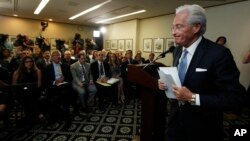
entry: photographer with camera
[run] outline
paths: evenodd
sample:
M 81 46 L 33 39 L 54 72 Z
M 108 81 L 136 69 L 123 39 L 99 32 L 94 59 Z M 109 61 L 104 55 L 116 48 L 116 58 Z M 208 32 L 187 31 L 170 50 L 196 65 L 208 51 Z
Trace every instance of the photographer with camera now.
M 22 48 L 21 49 L 21 50 L 30 49 L 33 53 L 34 43 L 34 42 L 27 37 L 29 36 L 18 34 L 16 37 L 16 39 L 13 44 L 14 46 Z
M 77 54 L 82 50 L 84 50 L 84 40 L 82 39 L 80 34 L 79 33 L 75 33 L 75 35 L 74 39 L 72 43 L 75 54 Z
M 50 50 L 51 47 L 49 42 L 48 39 L 47 39 L 40 35 L 40 36 L 36 38 L 36 40 L 35 44 L 38 45 L 38 46 L 41 50 L 43 52 L 47 50 Z

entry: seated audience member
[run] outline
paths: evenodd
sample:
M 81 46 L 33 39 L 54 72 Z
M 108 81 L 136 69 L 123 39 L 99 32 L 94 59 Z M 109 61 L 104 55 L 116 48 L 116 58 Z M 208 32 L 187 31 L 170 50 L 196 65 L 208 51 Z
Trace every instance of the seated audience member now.
M 128 101 L 133 98 L 134 97 L 135 97 L 132 86 L 134 85 L 132 83 L 128 81 L 127 77 L 128 66 L 130 64 L 138 64 L 138 62 L 137 61 L 132 59 L 133 54 L 132 51 L 133 50 L 127 50 L 125 54 L 124 60 L 123 61 L 121 65 L 121 77 L 123 78 L 124 86 L 124 90 L 125 98 L 126 102 L 130 102 Z
M 112 76 L 109 64 L 106 62 L 104 62 L 103 54 L 102 51 L 98 51 L 97 56 L 97 61 L 93 62 L 91 65 L 91 72 L 93 76 L 93 80 L 96 86 L 98 91 L 97 90 L 97 95 L 99 99 L 98 101 L 98 105 L 99 109 L 104 110 L 105 106 L 104 103 L 103 99 L 104 100 L 105 95 L 110 94 L 112 95 L 112 98 L 115 106 L 118 105 L 117 100 L 117 85 L 115 84 L 111 85 L 111 87 L 102 86 L 101 84 L 97 83 L 98 82 L 102 82 L 106 83 L 108 79 L 110 79 Z
M 141 59 L 141 62 L 144 63 L 145 62 L 145 58 L 141 56 L 143 55 L 142 54 L 141 50 L 138 50 L 136 54 L 140 54 L 139 55 Z
M 124 94 L 123 85 L 123 79 L 121 78 L 121 74 L 120 63 L 116 55 L 117 54 L 111 53 L 110 56 L 109 63 L 113 79 L 114 78 L 115 78 L 119 79 L 118 90 L 118 103 L 124 103 L 125 98 Z
M 155 55 L 154 53 L 150 53 L 149 56 L 149 58 L 144 62 L 147 63 L 152 63 L 154 59 Z
M 222 36 L 221 36 L 216 39 L 216 43 L 222 46 L 226 46 L 225 45 L 227 41 L 226 37 Z
M 43 71 L 46 67 L 47 65 L 51 64 L 50 55 L 51 57 L 50 53 L 51 52 L 47 50 L 42 53 L 42 58 L 39 58 L 36 62 L 37 67 L 41 70 Z
M 62 59 L 62 63 L 65 63 L 69 65 L 69 66 L 77 61 L 78 60 L 72 59 L 72 57 L 71 52 L 68 50 L 67 49 L 64 53 L 64 55 Z
M 0 62 L 2 66 L 3 67 L 9 70 L 7 71 L 11 74 L 13 71 L 10 63 L 12 58 L 11 55 L 11 54 L 10 50 L 6 49 L 2 49 L 0 55 Z
M 18 69 L 14 72 L 12 79 L 13 91 L 14 96 L 19 103 L 23 106 L 25 115 L 26 117 L 26 121 L 24 122 L 30 123 L 34 123 L 38 118 L 42 119 L 43 117 L 38 106 L 38 100 L 40 96 L 41 78 L 41 72 L 36 66 L 34 61 L 32 57 L 28 56 L 27 56 L 22 59 Z M 34 84 L 34 86 L 28 87 L 29 86 L 25 86 L 29 84 Z
M 71 71 L 73 79 L 72 84 L 73 89 L 77 92 L 81 103 L 81 107 L 83 112 L 88 112 L 87 107 L 87 105 L 92 103 L 93 101 L 94 103 L 94 97 L 97 91 L 95 85 L 94 86 L 92 75 L 90 69 L 90 64 L 86 62 L 86 55 L 84 51 L 80 51 L 78 55 L 78 61 L 72 64 L 71 67 Z
M 10 106 L 10 102 L 11 98 L 9 91 L 10 85 L 10 79 L 9 81 L 10 76 L 8 70 L 5 68 L 1 66 L 1 63 L 0 66 L 0 75 L 1 73 L 0 78 L 0 121 L 3 120 L 4 124 L 3 128 L 4 127 L 6 128 L 12 125 L 11 124 L 8 114 L 9 116 L 9 114 L 8 110 Z
M 134 58 L 134 60 L 138 62 L 138 64 L 144 64 L 145 60 L 146 59 L 143 59 L 140 53 L 137 53 Z
M 71 84 L 72 78 L 69 65 L 64 63 L 61 63 L 61 52 L 58 50 L 54 50 L 51 55 L 51 59 L 52 63 L 48 65 L 47 66 L 44 71 L 44 78 L 47 91 L 49 104 L 47 108 L 49 113 L 48 113 L 50 120 L 57 120 L 61 118 L 61 119 L 65 120 L 65 127 L 68 128 L 71 124 L 69 107 L 72 99 L 71 94 L 72 88 Z

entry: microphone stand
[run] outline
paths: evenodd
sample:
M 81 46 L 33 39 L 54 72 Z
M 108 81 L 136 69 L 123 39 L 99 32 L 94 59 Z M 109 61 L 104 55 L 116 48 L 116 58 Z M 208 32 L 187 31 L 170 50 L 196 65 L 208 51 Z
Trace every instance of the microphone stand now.
M 160 55 L 151 62 L 146 65 L 142 68 L 143 70 L 148 66 L 153 64 L 153 62 L 154 64 L 156 60 L 157 62 L 157 60 L 165 57 L 165 53 L 164 55 Z

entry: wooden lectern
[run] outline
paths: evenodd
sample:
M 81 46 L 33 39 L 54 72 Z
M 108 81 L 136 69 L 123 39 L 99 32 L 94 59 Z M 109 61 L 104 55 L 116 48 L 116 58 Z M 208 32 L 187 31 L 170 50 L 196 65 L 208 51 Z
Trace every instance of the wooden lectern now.
M 165 132 L 167 109 L 166 111 L 167 99 L 164 91 L 158 89 L 158 78 L 159 80 L 158 72 L 157 70 L 159 66 L 164 66 L 161 64 L 155 64 L 153 65 L 149 65 L 145 68 L 142 68 L 146 65 L 128 65 L 128 80 L 136 84 L 140 93 L 141 101 L 141 128 L 140 141 L 163 141 L 165 137 Z

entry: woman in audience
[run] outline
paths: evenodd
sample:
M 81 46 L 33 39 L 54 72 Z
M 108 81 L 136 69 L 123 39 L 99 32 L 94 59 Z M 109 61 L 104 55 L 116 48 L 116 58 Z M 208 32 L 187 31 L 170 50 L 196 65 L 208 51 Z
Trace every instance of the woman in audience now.
M 28 56 L 27 56 L 22 59 L 18 69 L 14 72 L 12 79 L 12 85 L 17 87 L 17 88 L 14 92 L 14 96 L 17 100 L 23 106 L 25 115 L 26 117 L 27 123 L 33 123 L 35 122 L 37 118 L 42 119 L 44 119 L 44 116 L 39 112 L 38 107 L 38 100 L 40 95 L 41 79 L 41 71 L 36 67 L 35 62 L 32 57 Z M 29 85 L 30 83 L 30 87 L 25 85 Z M 17 89 L 22 88 L 19 90 Z
M 3 67 L 2 66 L 0 62 L 0 75 L 1 73 L 0 78 L 0 120 L 3 120 L 4 124 L 3 124 L 4 126 L 3 127 L 5 128 L 10 126 L 11 124 L 11 122 L 10 122 L 8 114 L 9 114 L 8 110 L 10 106 L 11 96 L 10 98 L 9 89 L 10 84 L 9 77 L 9 73 L 7 69 Z
M 109 63 L 112 75 L 113 78 L 117 78 L 119 79 L 118 90 L 118 103 L 124 103 L 124 99 L 125 99 L 124 95 L 123 86 L 123 78 L 122 80 L 121 75 L 120 64 L 118 58 L 114 53 L 110 53 L 110 56 Z

